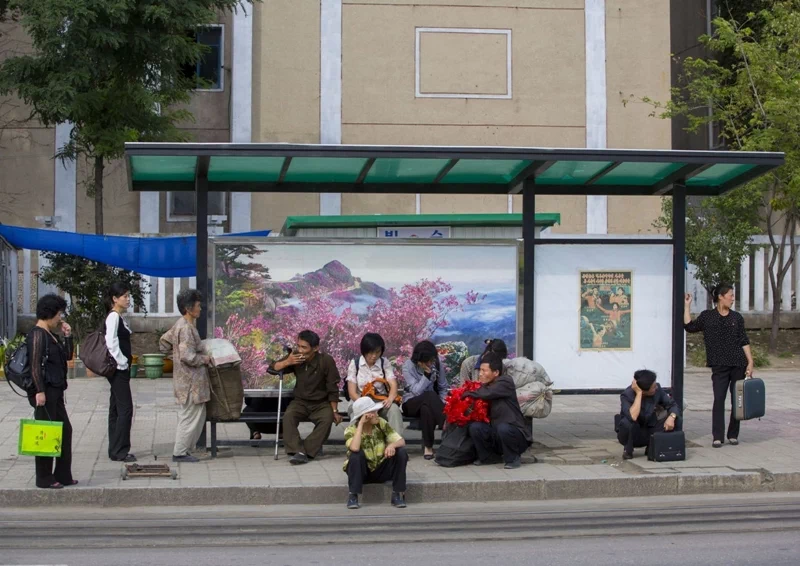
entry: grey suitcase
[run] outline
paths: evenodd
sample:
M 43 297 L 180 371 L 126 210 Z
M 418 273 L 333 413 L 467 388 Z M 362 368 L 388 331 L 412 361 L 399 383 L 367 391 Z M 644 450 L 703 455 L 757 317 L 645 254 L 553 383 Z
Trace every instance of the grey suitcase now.
M 735 385 L 735 418 L 740 421 L 763 417 L 765 414 L 765 388 L 763 380 L 756 378 L 749 378 L 737 381 Z

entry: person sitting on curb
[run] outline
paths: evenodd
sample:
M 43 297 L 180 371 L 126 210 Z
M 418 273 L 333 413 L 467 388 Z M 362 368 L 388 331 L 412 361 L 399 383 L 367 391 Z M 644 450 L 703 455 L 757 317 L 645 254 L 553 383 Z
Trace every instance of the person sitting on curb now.
M 340 376 L 334 360 L 330 355 L 319 352 L 320 337 L 312 330 L 302 330 L 298 336 L 296 349 L 286 357 L 272 364 L 270 369 L 296 374 L 296 382 L 294 393 L 294 398 L 289 404 L 282 418 L 283 435 L 286 453 L 290 456 L 290 464 L 295 465 L 304 464 L 321 453 L 323 444 L 329 436 L 333 422 L 339 424 L 343 419 L 338 413 L 339 392 L 338 385 Z M 299 423 L 310 420 L 314 425 L 314 429 L 303 441 L 298 430 Z
M 650 436 L 656 432 L 667 432 L 681 429 L 680 410 L 677 403 L 664 391 L 656 381 L 657 377 L 653 371 L 643 369 L 635 371 L 633 383 L 621 395 L 621 413 L 616 416 L 618 439 L 623 446 L 623 459 L 633 459 L 633 450 L 637 447 L 646 447 L 649 443 Z
M 489 352 L 482 356 L 479 377 L 482 386 L 474 391 L 465 392 L 462 397 L 473 397 L 490 402 L 490 424 L 479 422 L 471 422 L 468 427 L 468 433 L 475 446 L 478 458 L 473 464 L 482 465 L 505 462 L 504 469 L 518 469 L 521 465 L 521 456 L 532 443 L 532 430 L 522 414 L 517 398 L 515 386 L 512 378 L 503 373 L 503 359 L 497 353 Z
M 391 506 L 405 509 L 406 471 L 408 460 L 404 439 L 377 413 L 383 408 L 383 404 L 366 397 L 361 397 L 352 404 L 352 424 L 344 431 L 345 442 L 348 452 L 343 469 L 348 475 L 349 494 L 347 504 L 348 509 L 360 509 L 359 496 L 362 492 L 364 483 L 382 483 L 392 480 Z

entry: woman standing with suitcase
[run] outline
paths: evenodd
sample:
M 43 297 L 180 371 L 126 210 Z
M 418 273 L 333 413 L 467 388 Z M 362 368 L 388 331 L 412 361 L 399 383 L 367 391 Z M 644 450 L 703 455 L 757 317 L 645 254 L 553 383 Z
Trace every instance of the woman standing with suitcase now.
M 703 311 L 695 320 L 691 319 L 690 309 L 692 300 L 691 294 L 685 294 L 684 317 L 684 328 L 689 333 L 703 332 L 708 367 L 712 368 L 712 381 L 714 398 L 712 412 L 712 423 L 713 447 L 718 448 L 722 446 L 724 441 L 724 407 L 728 389 L 731 395 L 731 412 L 727 433 L 728 442 L 732 445 L 738 445 L 739 422 L 735 417 L 734 407 L 736 382 L 752 375 L 753 367 L 753 358 L 742 315 L 732 309 L 736 297 L 732 285 L 720 284 L 711 292 L 715 308 Z

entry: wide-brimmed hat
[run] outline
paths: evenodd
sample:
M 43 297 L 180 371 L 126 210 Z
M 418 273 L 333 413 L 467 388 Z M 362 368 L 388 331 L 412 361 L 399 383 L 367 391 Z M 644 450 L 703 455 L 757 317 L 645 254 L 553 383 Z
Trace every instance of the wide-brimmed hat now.
M 361 397 L 353 403 L 353 410 L 351 419 L 354 423 L 359 418 L 364 415 L 371 412 L 376 412 L 382 409 L 383 405 L 382 403 L 373 401 L 370 397 Z

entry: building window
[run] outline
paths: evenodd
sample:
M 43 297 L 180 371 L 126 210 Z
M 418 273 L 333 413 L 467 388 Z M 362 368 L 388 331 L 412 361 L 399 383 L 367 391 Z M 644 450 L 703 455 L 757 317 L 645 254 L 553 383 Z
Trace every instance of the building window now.
M 224 77 L 223 73 L 224 55 L 224 32 L 222 24 L 197 28 L 190 31 L 190 35 L 199 43 L 206 46 L 205 52 L 201 55 L 201 59 L 195 64 L 184 67 L 184 77 L 197 79 L 197 90 L 218 91 L 224 90 Z
M 167 209 L 168 211 L 167 220 L 171 222 L 188 221 L 194 221 L 196 218 L 196 204 L 195 193 L 190 191 L 180 192 L 167 192 Z M 226 213 L 226 197 L 227 193 L 219 192 L 208 192 L 208 215 L 224 216 Z

